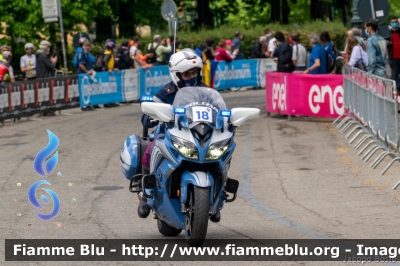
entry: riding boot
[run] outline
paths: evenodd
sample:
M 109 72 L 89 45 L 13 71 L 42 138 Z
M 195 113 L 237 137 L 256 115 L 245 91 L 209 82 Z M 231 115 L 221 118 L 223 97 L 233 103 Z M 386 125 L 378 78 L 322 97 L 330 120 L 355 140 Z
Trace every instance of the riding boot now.
M 150 207 L 147 205 L 147 201 L 145 197 L 143 197 L 140 201 L 137 212 L 139 217 L 142 218 L 147 218 L 149 216 L 150 212 Z

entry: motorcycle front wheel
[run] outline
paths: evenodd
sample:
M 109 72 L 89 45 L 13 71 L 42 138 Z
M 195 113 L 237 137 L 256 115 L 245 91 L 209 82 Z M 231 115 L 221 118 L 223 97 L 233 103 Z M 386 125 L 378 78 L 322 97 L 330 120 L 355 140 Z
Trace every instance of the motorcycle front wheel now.
M 208 225 L 210 204 L 209 201 L 209 188 L 202 188 L 194 186 L 189 190 L 188 201 L 187 205 L 189 210 L 185 218 L 185 235 L 186 241 L 189 246 L 198 247 L 202 245 L 206 237 Z

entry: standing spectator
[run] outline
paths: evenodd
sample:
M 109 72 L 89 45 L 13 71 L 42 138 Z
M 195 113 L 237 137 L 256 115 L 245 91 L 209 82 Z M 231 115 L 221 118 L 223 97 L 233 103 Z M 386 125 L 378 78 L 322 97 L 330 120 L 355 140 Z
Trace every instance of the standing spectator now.
M 224 61 L 231 62 L 235 57 L 238 50 L 235 50 L 232 56 L 227 50 L 229 48 L 229 44 L 231 44 L 231 41 L 229 40 L 221 39 L 218 44 L 218 46 L 215 51 L 215 61 Z
M 395 16 L 391 18 L 391 38 L 388 39 L 387 43 L 389 59 L 389 63 L 392 70 L 391 79 L 396 81 L 396 84 L 398 93 L 400 93 L 400 36 L 399 19 Z
M 134 36 L 133 38 L 133 42 L 130 47 L 129 54 L 131 59 L 134 60 L 135 65 L 139 68 L 142 68 L 147 69 L 151 67 L 153 66 L 146 63 L 147 59 L 152 57 L 155 55 L 153 54 L 147 54 L 143 56 L 141 56 L 141 52 L 139 49 L 140 39 L 138 36 Z
M 78 55 L 78 74 L 83 74 L 85 73 L 91 76 L 95 73 L 93 69 L 94 65 L 93 58 L 91 58 L 91 56 L 90 52 L 92 47 L 91 48 L 91 44 L 86 38 L 85 40 L 81 45 L 80 53 Z M 102 108 L 97 105 L 93 106 L 89 106 L 81 107 L 81 110 L 85 111 L 88 110 L 93 110 L 93 108 Z
M 347 32 L 347 37 L 353 36 L 357 39 L 360 44 L 362 44 L 363 43 L 366 48 L 366 43 L 362 37 L 360 29 L 356 28 L 353 28 L 351 29 Z M 347 41 L 344 49 L 345 53 L 347 50 Z
M 213 38 L 208 38 L 206 42 L 207 46 L 206 56 L 208 60 L 214 60 L 215 55 L 214 48 L 213 48 L 215 43 Z
M 276 45 L 276 39 L 277 38 L 273 37 L 268 41 L 268 57 L 273 58 L 273 52 L 275 51 Z
M 92 75 L 93 73 L 93 62 L 90 58 L 89 56 L 91 49 L 91 43 L 87 40 L 83 42 L 82 49 L 79 55 L 78 56 L 79 63 L 78 74 L 82 74 L 85 73 L 89 75 Z
M 171 50 L 171 51 L 165 54 L 165 60 L 164 62 L 168 63 L 172 54 L 174 53 L 174 45 L 175 47 L 176 45 L 174 42 L 176 42 L 174 41 L 178 42 L 179 40 L 178 36 L 176 36 L 176 40 L 175 40 L 174 36 L 169 36 L 168 39 L 170 40 Z M 175 48 L 176 51 L 176 47 Z
M 377 31 L 379 26 L 378 22 L 374 19 L 369 19 L 365 24 L 366 33 L 369 37 L 367 41 L 368 66 L 368 72 L 381 77 L 386 78 L 386 54 L 387 44 L 384 38 L 377 34 Z
M 55 66 L 57 62 L 57 57 L 55 56 L 50 57 L 50 48 L 51 44 L 48 41 L 44 40 L 39 44 L 39 49 L 36 53 L 36 78 L 43 78 L 50 77 L 54 76 L 54 72 Z
M 320 44 L 320 40 L 319 36 L 315 34 L 311 34 L 309 38 L 310 44 L 312 47 L 311 55 L 310 56 L 308 65 L 308 69 L 303 72 L 305 74 L 327 74 L 326 68 L 327 62 L 327 53 L 323 46 Z
M 151 63 L 154 65 L 162 65 L 164 61 L 163 57 L 164 55 L 172 50 L 171 46 L 171 42 L 169 38 L 165 40 L 161 40 L 161 36 L 159 35 L 154 35 L 153 39 L 153 43 L 148 44 L 148 52 L 150 53 L 154 53 L 155 56 L 147 63 Z M 164 45 L 166 42 L 167 46 L 165 47 Z
M 322 44 L 330 57 L 334 60 L 336 60 L 336 56 L 334 52 L 333 51 L 333 47 L 332 45 L 330 36 L 328 32 L 327 31 L 323 31 L 320 36 L 320 41 L 321 39 Z
M 243 38 L 243 36 L 240 31 L 236 31 L 235 34 L 235 36 L 232 43 L 233 43 L 232 52 L 235 50 L 238 50 L 237 54 L 235 58 L 236 59 L 241 60 L 239 59 L 244 59 L 244 55 L 241 43 L 241 41 Z
M 128 40 L 123 40 L 121 44 L 121 47 L 118 49 L 117 54 L 116 63 L 115 61 L 116 66 L 114 66 L 120 70 L 130 69 L 134 67 L 133 60 L 130 56 L 130 52 L 128 48 L 129 42 Z
M 81 53 L 83 49 L 83 44 L 85 41 L 89 41 L 84 37 L 81 37 L 79 40 L 79 47 L 76 49 L 73 60 L 73 67 L 77 69 L 79 74 L 79 56 Z M 93 64 L 95 64 L 96 60 L 96 59 L 90 52 L 87 54 L 89 58 L 92 63 Z
M 293 50 L 292 46 L 285 42 L 285 37 L 283 33 L 279 31 L 275 33 L 276 43 L 276 47 L 272 57 L 278 57 L 277 68 L 277 72 L 283 72 L 290 73 L 294 71 L 294 65 L 292 59 Z
M 267 28 L 264 30 L 264 34 L 266 38 L 266 42 L 265 44 L 267 47 L 269 42 L 272 38 L 273 40 L 273 33 L 269 30 L 271 29 Z
M 291 37 L 293 44 L 293 48 L 292 61 L 295 67 L 295 70 L 299 71 L 303 71 L 306 70 L 306 65 L 307 51 L 305 47 L 300 43 L 300 38 L 298 33 L 292 33 Z
M 12 53 L 9 51 L 4 51 L 2 54 L 2 58 L 4 58 L 0 60 L 0 83 L 4 83 L 4 82 L 6 79 L 6 74 L 8 74 L 10 78 L 11 82 L 15 82 L 14 74 L 13 69 L 10 63 L 12 58 Z
M 206 57 L 207 46 L 206 43 L 202 43 L 200 44 L 199 45 L 199 46 L 195 48 L 195 51 L 200 58 L 202 59 L 203 63 L 204 64 L 207 58 Z
M 117 70 L 114 66 L 115 66 L 115 59 L 114 55 L 115 43 L 111 41 L 110 41 L 106 44 L 106 48 L 104 52 L 103 63 L 103 71 L 107 71 L 111 73 L 114 70 L 118 71 Z
M 0 47 L 0 60 L 4 59 L 3 58 L 3 57 L 2 53 L 6 51 L 9 51 L 10 53 L 10 47 L 8 45 L 4 45 Z
M 176 40 L 175 46 L 176 44 L 175 49 L 175 53 L 182 51 L 181 50 L 181 42 L 178 40 Z
M 26 43 L 24 47 L 25 49 L 26 55 L 22 56 L 20 60 L 20 64 L 21 72 L 25 72 L 25 79 L 27 80 L 31 80 L 36 78 L 36 58 L 34 54 L 33 56 L 34 45 L 31 43 Z
M 111 75 L 112 71 L 118 71 L 117 67 L 116 69 L 115 66 L 115 61 L 114 50 L 116 45 L 113 41 L 109 41 L 106 45 L 106 50 L 104 51 L 103 64 L 103 71 L 108 71 Z M 120 105 L 116 103 L 112 103 L 110 104 L 104 104 L 104 107 L 113 107 L 118 106 Z
M 368 64 L 368 58 L 366 50 L 366 48 L 363 43 L 360 44 L 356 37 L 352 35 L 347 38 L 346 45 L 347 48 L 346 53 L 347 54 L 346 61 L 346 65 L 350 65 L 350 66 L 358 68 L 364 71 L 367 71 L 366 67 Z
M 250 54 L 250 58 L 265 58 L 268 56 L 268 52 L 265 49 L 266 36 L 261 36 L 259 39 L 255 40 Z

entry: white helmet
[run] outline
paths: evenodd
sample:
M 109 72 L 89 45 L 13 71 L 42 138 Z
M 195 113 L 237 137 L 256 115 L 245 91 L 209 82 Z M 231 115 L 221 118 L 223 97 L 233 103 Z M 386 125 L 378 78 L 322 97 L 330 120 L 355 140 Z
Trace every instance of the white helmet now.
M 198 83 L 202 81 L 201 72 L 203 65 L 202 59 L 191 49 L 186 48 L 181 50 L 181 51 L 171 55 L 169 63 L 169 69 L 171 78 L 174 84 L 180 88 L 185 86 L 183 81 L 180 77 L 180 73 L 184 72 L 191 69 L 196 68 L 198 69 L 198 76 L 197 74 Z
M 33 50 L 34 46 L 32 43 L 26 43 L 24 47 L 24 49 L 32 48 Z

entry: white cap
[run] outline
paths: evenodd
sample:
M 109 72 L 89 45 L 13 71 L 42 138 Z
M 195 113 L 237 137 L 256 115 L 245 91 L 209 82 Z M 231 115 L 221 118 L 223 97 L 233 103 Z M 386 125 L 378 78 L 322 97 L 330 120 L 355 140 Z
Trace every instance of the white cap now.
M 44 40 L 40 42 L 41 47 L 42 45 L 46 45 L 51 46 L 51 43 L 46 40 Z

